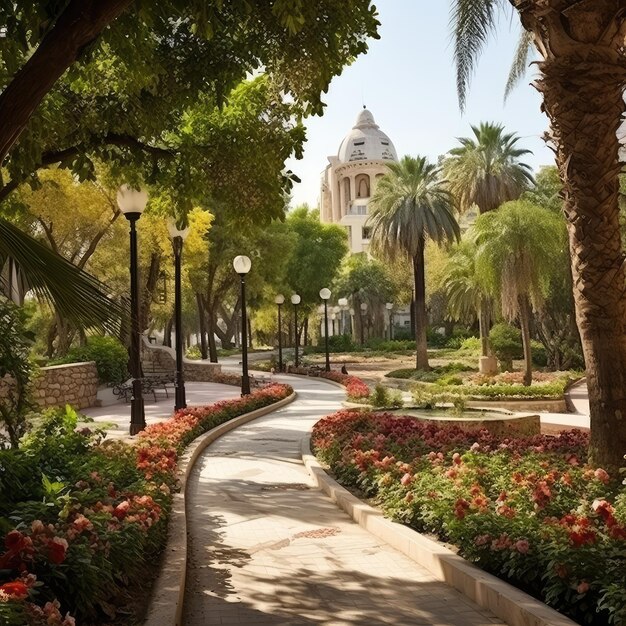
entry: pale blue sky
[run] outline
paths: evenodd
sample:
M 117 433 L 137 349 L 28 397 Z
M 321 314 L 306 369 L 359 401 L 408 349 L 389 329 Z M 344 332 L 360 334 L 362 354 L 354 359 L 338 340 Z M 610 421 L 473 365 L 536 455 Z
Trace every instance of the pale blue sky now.
M 525 160 L 534 168 L 554 162 L 552 153 L 541 138 L 548 126 L 547 118 L 540 111 L 540 96 L 530 84 L 533 73 L 532 68 L 504 104 L 503 99 L 504 88 L 519 33 L 519 20 L 508 12 L 501 21 L 497 36 L 490 44 L 481 58 L 470 89 L 466 112 L 461 116 L 457 100 L 449 25 L 449 0 L 377 0 L 381 39 L 371 41 L 369 51 L 333 81 L 324 99 L 327 105 L 324 116 L 307 119 L 307 140 L 303 161 L 291 160 L 288 165 L 303 181 L 294 186 L 292 206 L 305 202 L 317 206 L 320 174 L 327 164 L 327 156 L 337 152 L 341 139 L 352 127 L 364 102 L 381 128 L 393 140 L 399 156 L 422 154 L 434 160 L 456 144 L 455 138 L 471 134 L 470 125 L 485 121 L 501 122 L 507 130 L 519 133 L 521 145 L 533 151 Z

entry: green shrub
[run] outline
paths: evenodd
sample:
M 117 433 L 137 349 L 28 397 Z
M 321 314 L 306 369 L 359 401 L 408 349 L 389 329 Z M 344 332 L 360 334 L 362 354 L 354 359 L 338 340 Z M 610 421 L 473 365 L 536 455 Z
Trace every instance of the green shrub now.
M 441 386 L 457 386 L 463 384 L 462 378 L 454 374 L 448 374 L 438 379 L 435 383 Z
M 198 345 L 194 345 L 187 348 L 185 355 L 187 359 L 200 360 L 202 357 L 200 348 Z
M 393 336 L 394 340 L 405 341 L 412 340 L 412 334 L 410 328 L 408 327 L 396 325 L 393 330 Z
M 523 358 L 523 348 L 521 331 L 510 324 L 502 323 L 498 323 L 492 327 L 489 337 L 491 347 L 494 353 L 500 362 L 503 370 L 512 370 L 512 360 Z
M 476 337 L 469 337 L 461 341 L 460 350 L 474 354 L 475 353 L 479 353 L 481 349 L 481 342 L 480 338 Z
M 351 335 L 348 334 L 332 335 L 328 337 L 329 351 L 332 352 L 349 352 L 354 351 L 355 347 Z M 323 351 L 325 348 L 324 338 L 322 336 L 318 347 L 321 347 Z
M 373 407 L 378 408 L 389 407 L 390 403 L 390 397 L 389 390 L 384 386 L 379 384 L 375 386 L 375 387 L 373 392 L 370 397 L 370 401 Z
M 532 365 L 540 367 L 546 367 L 548 363 L 548 358 L 546 349 L 544 345 L 540 342 L 535 340 L 531 340 L 531 351 Z
M 428 347 L 433 348 L 442 348 L 446 347 L 448 337 L 444 334 L 437 332 L 437 329 L 429 327 L 427 330 L 427 341 Z
M 118 339 L 108 336 L 95 336 L 88 338 L 86 345 L 73 348 L 64 358 L 56 360 L 53 364 L 95 361 L 100 383 L 112 385 L 122 382 L 129 377 L 127 366 L 128 362 L 128 353 L 126 348 Z

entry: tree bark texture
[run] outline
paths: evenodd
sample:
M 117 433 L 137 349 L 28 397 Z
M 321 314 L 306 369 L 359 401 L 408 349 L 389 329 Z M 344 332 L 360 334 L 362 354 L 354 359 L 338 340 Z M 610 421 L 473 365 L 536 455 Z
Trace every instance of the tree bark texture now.
M 519 314 L 523 348 L 524 360 L 524 374 L 523 385 L 530 386 L 532 382 L 532 367 L 531 344 L 530 327 L 531 307 L 527 295 L 519 296 Z
M 106 26 L 114 20 L 131 4 L 132 0 L 70 0 L 52 28 L 45 36 L 31 57 L 17 73 L 0 96 L 0 163 L 2 163 L 9 151 L 24 129 L 34 111 L 59 78 L 76 60 L 84 48 L 95 40 Z
M 524 27 L 534 34 L 535 43 L 543 59 L 539 64 L 541 75 L 536 84 L 544 99 L 543 107 L 550 120 L 551 136 L 564 189 L 564 210 L 568 224 L 576 318 L 581 337 L 587 369 L 591 419 L 590 457 L 593 464 L 613 470 L 624 464 L 626 449 L 626 277 L 619 223 L 618 178 L 621 168 L 618 158 L 619 143 L 616 135 L 624 109 L 623 93 L 626 82 L 626 57 L 623 50 L 626 27 L 623 2 L 619 0 L 595 0 L 591 2 L 566 2 L 562 0 L 534 1 L 512 0 L 520 13 Z
M 416 346 L 416 369 L 421 370 L 430 370 L 427 351 L 427 332 L 426 297 L 425 275 L 424 268 L 424 243 L 422 239 L 422 244 L 413 258 L 413 266 L 415 293 L 414 307 L 415 313 L 415 326 L 414 326 Z

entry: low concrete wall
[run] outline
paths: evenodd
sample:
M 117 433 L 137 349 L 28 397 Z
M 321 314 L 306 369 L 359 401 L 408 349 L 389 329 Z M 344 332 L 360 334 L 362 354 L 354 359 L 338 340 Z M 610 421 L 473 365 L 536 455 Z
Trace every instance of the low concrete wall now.
M 98 376 L 95 362 L 85 362 L 45 367 L 41 368 L 35 376 L 32 385 L 32 397 L 41 408 L 62 407 L 68 404 L 77 409 L 87 408 L 95 405 L 98 388 Z

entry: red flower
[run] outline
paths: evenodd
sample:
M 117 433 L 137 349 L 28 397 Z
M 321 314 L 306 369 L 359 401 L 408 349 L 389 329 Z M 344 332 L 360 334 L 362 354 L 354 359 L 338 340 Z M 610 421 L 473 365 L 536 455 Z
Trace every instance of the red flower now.
M 48 546 L 48 556 L 51 562 L 58 565 L 64 562 L 66 557 L 66 553 L 68 548 L 68 542 L 64 539 L 59 537 L 55 537 L 49 541 Z
M 0 586 L 0 592 L 3 592 L 12 598 L 20 600 L 26 598 L 28 594 L 28 588 L 26 584 L 21 581 L 17 580 L 15 581 L 6 583 Z

